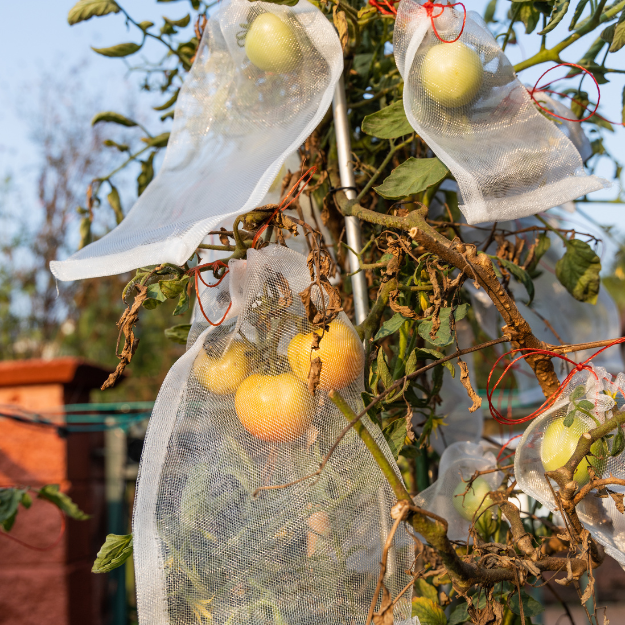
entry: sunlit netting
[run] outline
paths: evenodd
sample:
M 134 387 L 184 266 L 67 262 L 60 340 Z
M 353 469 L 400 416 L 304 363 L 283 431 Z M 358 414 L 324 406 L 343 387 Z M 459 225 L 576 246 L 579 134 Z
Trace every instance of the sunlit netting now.
M 305 0 L 292 7 L 245 0 L 225 0 L 218 4 L 207 23 L 197 56 L 178 98 L 172 131 L 163 164 L 157 176 L 144 192 L 121 224 L 106 236 L 82 249 L 66 261 L 51 263 L 52 271 L 59 279 L 69 280 L 121 273 L 141 266 L 166 262 L 182 264 L 189 258 L 207 232 L 228 216 L 241 213 L 257 206 L 278 174 L 285 159 L 300 146 L 324 116 L 331 102 L 335 85 L 343 70 L 343 56 L 339 40 L 333 25 L 318 9 Z
M 272 245 L 261 250 L 249 250 L 248 260 L 230 261 L 230 271 L 219 285 L 204 292 L 203 304 L 209 318 L 217 322 L 229 311 L 221 326 L 211 327 L 202 319 L 194 324 L 189 336 L 188 351 L 170 370 L 157 399 L 143 449 L 133 525 L 139 616 L 141 625 L 192 625 L 211 622 L 217 625 L 316 625 L 363 624 L 366 618 L 379 574 L 383 543 L 393 522 L 389 514 L 395 499 L 375 460 L 352 428 L 337 448 L 318 479 L 307 479 L 283 488 L 255 490 L 290 483 L 314 473 L 347 421 L 327 397 L 328 388 L 335 387 L 356 412 L 362 408 L 364 353 L 359 338 L 344 313 L 332 322 L 321 342 L 322 371 L 319 386 L 313 398 L 306 387 L 310 358 L 311 330 L 299 293 L 311 284 L 305 257 L 284 247 Z M 414 544 L 402 527 L 396 535 L 385 583 L 394 597 L 408 582 Z M 366 416 L 363 421 L 399 475 L 399 471 L 379 429 Z M 410 592 L 396 602 L 395 623 L 410 623 Z
M 536 418 L 526 430 L 515 454 L 515 477 L 521 490 L 554 512 L 558 511 L 545 471 L 555 470 L 565 465 L 574 452 L 578 441 L 584 433 L 611 418 L 618 407 L 623 405 L 623 397 L 619 389 L 625 390 L 625 374 L 621 373 L 615 379 L 601 367 L 595 367 L 593 373 L 585 370 L 575 374 L 561 396 L 552 407 Z M 599 497 L 594 489 L 576 508 L 580 520 L 595 539 L 605 547 L 607 553 L 616 559 L 621 565 L 625 565 L 625 515 L 619 512 L 612 496 Z M 580 488 L 587 484 L 593 471 L 599 477 L 625 479 L 625 464 L 622 452 L 612 457 L 617 432 L 614 428 L 610 437 L 595 442 L 591 448 L 591 453 L 578 466 L 574 474 L 574 479 Z M 625 487 L 612 485 L 607 488 L 615 493 L 625 493 Z M 552 481 L 552 486 L 556 491 L 557 485 Z M 570 424 L 564 422 L 568 418 Z
M 488 470 L 496 467 L 496 458 L 484 443 L 457 442 L 449 446 L 441 456 L 438 479 L 429 487 L 414 498 L 415 505 L 434 513 L 446 520 L 449 527 L 447 535 L 452 540 L 467 540 L 472 519 L 478 520 L 480 513 L 492 503 L 485 496 L 491 490 L 496 490 L 501 482 L 502 476 L 498 471 L 480 476 L 473 482 L 473 487 L 465 494 L 468 485 L 464 484 L 478 471 Z M 496 508 L 492 507 L 483 513 L 491 515 L 496 512 Z
M 416 0 L 402 0 L 399 6 L 394 35 L 394 47 L 397 66 L 406 83 L 403 94 L 405 111 L 411 125 L 452 172 L 459 184 L 462 202 L 460 208 L 470 224 L 523 217 L 553 207 L 609 185 L 607 181 L 585 173 L 580 155 L 556 124 L 546 118 L 534 104 L 527 90 L 516 77 L 512 66 L 479 15 L 471 11 L 467 14 L 465 27 L 458 41 L 446 43 L 455 39 L 462 27 L 463 11 L 450 8 L 435 8 L 434 19 Z M 434 21 L 440 40 L 432 30 Z

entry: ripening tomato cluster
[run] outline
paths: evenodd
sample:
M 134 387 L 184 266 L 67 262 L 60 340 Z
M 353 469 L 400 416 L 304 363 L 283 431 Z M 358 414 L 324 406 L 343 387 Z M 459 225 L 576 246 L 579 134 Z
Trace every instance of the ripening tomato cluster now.
M 470 103 L 476 96 L 483 82 L 483 67 L 478 53 L 463 43 L 457 41 L 452 43 L 442 42 L 430 48 L 423 60 L 421 67 L 421 80 L 429 97 L 442 106 L 448 108 L 457 108 Z M 303 53 L 293 26 L 275 14 L 266 12 L 260 15 L 253 20 L 245 36 L 245 52 L 252 64 L 261 70 L 276 73 L 287 73 L 296 70 L 303 60 Z
M 356 380 L 361 374 L 364 367 L 364 350 L 356 333 L 344 323 L 336 320 L 330 323 L 321 340 L 318 350 L 312 351 L 313 333 L 295 335 L 288 345 L 287 354 L 291 371 L 276 373 L 265 373 L 252 370 L 248 348 L 240 341 L 232 341 L 226 351 L 220 356 L 212 356 L 202 350 L 196 358 L 193 367 L 195 378 L 208 391 L 217 395 L 233 395 L 236 414 L 247 431 L 255 437 L 268 442 L 287 442 L 295 440 L 304 434 L 314 419 L 316 403 L 307 386 L 312 358 L 320 357 L 322 365 L 318 389 L 325 391 L 344 388 Z

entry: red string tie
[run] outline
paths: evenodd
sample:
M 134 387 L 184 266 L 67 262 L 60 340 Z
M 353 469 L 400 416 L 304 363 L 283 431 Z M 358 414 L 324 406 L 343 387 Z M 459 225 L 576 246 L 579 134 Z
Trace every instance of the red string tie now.
M 221 260 L 217 260 L 210 263 L 199 265 L 187 271 L 187 274 L 194 274 L 194 283 L 196 295 L 200 309 L 205 319 L 210 325 L 215 327 L 221 325 L 229 312 L 233 302 L 231 300 L 226 311 L 221 320 L 214 324 L 208 317 L 205 311 L 204 311 L 198 287 L 198 277 L 205 286 L 209 288 L 217 287 L 223 280 L 229 271 L 229 269 L 225 263 Z M 216 268 L 220 268 L 221 267 L 225 268 L 224 272 L 216 283 L 212 284 L 206 283 L 201 274 L 201 269 L 208 268 L 212 268 L 214 273 Z
M 384 6 L 376 0 L 369 0 L 369 4 L 378 10 L 383 15 L 395 17 L 397 15 L 397 11 L 395 8 L 394 3 L 399 0 L 391 0 L 391 2 L 388 0 L 382 0 Z
M 444 43 L 453 43 L 459 40 L 462 35 L 466 25 L 467 13 L 465 5 L 463 3 L 459 2 L 451 4 L 445 4 L 435 3 L 429 0 L 421 6 L 426 10 L 427 14 L 430 18 L 433 31 L 438 40 Z M 459 34 L 453 40 L 445 40 L 441 38 L 437 30 L 434 20 L 442 15 L 445 9 L 454 7 L 457 6 L 461 6 L 463 10 L 463 22 Z M 440 11 L 434 15 L 434 9 L 439 7 Z

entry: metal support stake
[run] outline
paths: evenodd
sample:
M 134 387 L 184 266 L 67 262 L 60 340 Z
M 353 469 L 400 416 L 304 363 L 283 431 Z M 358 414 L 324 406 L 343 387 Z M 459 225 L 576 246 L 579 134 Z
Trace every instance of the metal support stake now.
M 349 200 L 356 198 L 355 181 L 352 164 L 351 143 L 351 133 L 347 113 L 347 107 L 344 82 L 342 75 L 336 87 L 333 102 L 333 112 L 335 128 L 340 181 L 346 195 Z M 356 324 L 361 324 L 366 318 L 369 311 L 368 289 L 364 272 L 359 272 L 352 276 L 352 285 Z M 349 216 L 344 218 L 347 243 L 356 253 L 362 249 L 360 221 L 355 217 Z M 388 536 L 389 530 L 388 518 L 389 512 L 386 508 L 385 489 L 381 488 L 378 494 L 380 516 L 381 542 L 383 547 Z M 388 560 L 386 578 L 396 571 L 396 556 L 394 547 L 390 547 Z M 359 258 L 349 250 L 348 256 L 351 272 L 359 271 Z
M 355 183 L 352 162 L 350 129 L 347 114 L 347 108 L 344 83 L 342 75 L 336 87 L 333 102 L 333 109 L 336 137 L 338 160 L 340 178 L 342 187 L 347 187 L 344 191 L 348 199 L 356 199 Z M 356 323 L 360 324 L 365 320 L 369 311 L 368 291 L 364 272 L 360 272 L 351 277 L 352 284 Z M 360 223 L 356 217 L 345 217 L 345 226 L 347 243 L 355 252 L 360 252 L 362 245 Z M 359 258 L 349 250 L 348 256 L 351 272 L 359 271 Z

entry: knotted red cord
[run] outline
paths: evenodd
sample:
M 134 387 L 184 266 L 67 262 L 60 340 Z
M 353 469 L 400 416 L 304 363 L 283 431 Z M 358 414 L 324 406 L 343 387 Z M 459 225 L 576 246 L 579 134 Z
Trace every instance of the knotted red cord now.
M 452 4 L 446 4 L 434 3 L 429 0 L 422 5 L 430 18 L 433 31 L 438 40 L 444 43 L 453 43 L 459 40 L 466 26 L 467 13 L 465 5 L 461 2 L 457 2 Z M 456 38 L 451 40 L 445 40 L 441 38 L 436 28 L 434 19 L 441 16 L 446 8 L 451 8 L 456 6 L 461 6 L 463 10 L 463 21 L 461 29 Z M 435 16 L 434 11 L 435 8 L 440 8 L 440 11 Z
M 187 274 L 194 274 L 194 279 L 195 291 L 200 309 L 205 319 L 210 325 L 215 327 L 221 325 L 225 319 L 232 305 L 232 301 L 231 300 L 224 315 L 220 321 L 216 323 L 213 323 L 206 314 L 203 308 L 198 288 L 198 277 L 205 286 L 209 288 L 213 288 L 219 285 L 223 280 L 229 271 L 229 269 L 223 261 L 219 260 L 209 263 L 199 265 L 187 271 Z M 212 268 L 214 273 L 215 268 L 224 267 L 225 271 L 219 280 L 214 284 L 209 284 L 204 281 L 200 270 L 208 267 Z
M 500 423 L 507 425 L 512 425 L 525 422 L 533 419 L 552 406 L 561 395 L 574 375 L 578 372 L 585 369 L 591 372 L 598 381 L 597 375 L 588 363 L 599 354 L 611 347 L 625 342 L 625 336 L 612 342 L 598 351 L 581 363 L 576 363 L 563 355 L 552 351 L 530 348 L 521 348 L 509 351 L 500 356 L 494 364 L 488 376 L 486 392 L 491 416 Z M 520 419 L 513 419 L 503 416 L 495 407 L 492 402 L 493 393 L 510 368 L 518 361 L 536 355 L 542 355 L 559 358 L 575 366 L 553 395 L 548 399 L 535 411 L 529 415 Z M 505 356 L 521 352 L 527 352 L 517 357 L 508 364 L 491 390 L 490 385 L 491 378 L 497 365 Z M 624 391 L 619 389 L 625 398 Z
M 369 0 L 369 4 L 378 10 L 381 14 L 394 17 L 397 15 L 397 11 L 395 8 L 393 3 L 400 0 L 393 0 L 390 2 L 387 0 L 381 0 L 390 10 L 388 10 L 384 7 L 376 0 Z
M 536 82 L 533 88 L 529 91 L 529 95 L 538 107 L 545 112 L 561 120 L 579 123 L 586 121 L 596 114 L 599 106 L 601 94 L 598 82 L 592 73 L 588 70 L 580 65 L 571 63 L 560 63 L 545 71 Z M 596 85 L 598 95 L 597 99 L 597 103 L 593 111 L 588 115 L 581 119 L 563 117 L 542 106 L 534 96 L 535 92 L 543 92 L 561 96 L 568 97 L 578 104 L 573 98 L 564 94 L 546 88 L 554 83 L 567 77 L 566 76 L 558 78 L 539 88 L 537 87 L 544 76 L 555 69 L 562 66 L 566 66 L 578 68 L 590 76 Z
M 253 239 L 252 243 L 252 247 L 255 247 L 258 240 L 269 224 L 277 214 L 290 206 L 299 196 L 310 181 L 316 172 L 316 166 L 312 166 L 304 173 L 286 195 L 278 207 L 273 213 L 267 222 L 258 230 Z M 305 182 L 293 197 L 289 198 L 298 187 L 303 180 Z

